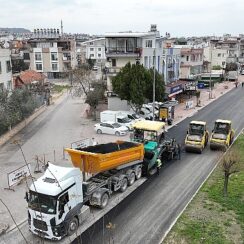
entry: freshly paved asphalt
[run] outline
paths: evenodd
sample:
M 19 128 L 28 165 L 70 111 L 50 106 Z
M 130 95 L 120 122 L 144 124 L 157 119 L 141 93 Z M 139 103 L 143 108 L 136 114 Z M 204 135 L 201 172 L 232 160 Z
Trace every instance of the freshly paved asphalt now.
M 160 176 L 153 177 L 146 182 L 139 188 L 111 211 L 102 219 L 84 233 L 73 243 L 99 244 L 104 243 L 127 243 L 125 244 L 147 243 L 152 244 L 159 243 L 165 233 L 171 224 L 182 210 L 215 165 L 222 153 L 210 151 L 209 146 L 201 155 L 197 154 L 183 153 L 181 161 L 175 161 L 169 164 L 161 171 Z M 244 88 L 238 87 L 238 89 L 234 89 L 198 112 L 190 118 L 186 119 L 176 126 L 169 130 L 168 135 L 183 143 L 188 125 L 191 120 L 202 120 L 207 122 L 208 129 L 211 133 L 215 119 L 230 119 L 233 123 L 233 127 L 236 131 L 236 135 L 244 126 Z M 113 228 L 107 228 L 108 222 L 112 223 Z

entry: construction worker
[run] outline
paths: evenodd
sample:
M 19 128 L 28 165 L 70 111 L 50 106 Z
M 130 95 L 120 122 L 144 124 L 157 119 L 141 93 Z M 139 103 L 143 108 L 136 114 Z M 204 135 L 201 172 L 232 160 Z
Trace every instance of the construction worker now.
M 159 174 L 159 172 L 161 168 L 162 164 L 161 160 L 159 158 L 156 160 L 157 174 L 158 176 Z

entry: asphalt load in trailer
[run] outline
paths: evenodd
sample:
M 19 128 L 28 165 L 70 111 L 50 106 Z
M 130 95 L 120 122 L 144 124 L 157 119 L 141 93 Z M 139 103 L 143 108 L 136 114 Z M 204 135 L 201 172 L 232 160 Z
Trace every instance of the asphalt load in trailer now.
M 113 143 L 109 143 L 96 145 L 87 147 L 88 148 L 79 148 L 75 149 L 78 150 L 86 152 L 96 153 L 105 154 L 110 153 L 127 149 L 134 147 L 137 147 L 138 145 L 137 143 L 129 142 L 117 142 Z

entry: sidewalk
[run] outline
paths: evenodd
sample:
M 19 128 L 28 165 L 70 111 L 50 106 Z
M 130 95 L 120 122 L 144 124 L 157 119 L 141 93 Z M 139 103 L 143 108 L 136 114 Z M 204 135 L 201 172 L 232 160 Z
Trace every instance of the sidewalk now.
M 235 84 L 234 82 L 224 81 L 225 82 L 215 84 L 215 86 L 212 91 L 212 98 L 210 98 L 209 89 L 201 89 L 200 99 L 200 106 L 197 106 L 197 103 L 196 96 L 192 96 L 190 99 L 186 99 L 184 103 L 179 103 L 175 108 L 175 117 L 174 122 L 172 126 L 168 126 L 167 129 L 168 129 L 177 124 L 183 120 L 187 117 L 189 117 L 193 115 L 203 108 L 223 95 L 235 88 Z M 186 105 L 185 102 L 188 101 L 193 101 L 193 108 L 189 109 L 186 109 Z

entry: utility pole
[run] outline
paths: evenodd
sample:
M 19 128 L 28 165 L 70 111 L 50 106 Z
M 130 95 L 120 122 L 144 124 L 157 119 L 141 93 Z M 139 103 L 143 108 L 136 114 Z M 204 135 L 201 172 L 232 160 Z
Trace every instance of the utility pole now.
M 212 46 L 210 41 L 210 73 L 209 88 L 209 99 L 212 99 Z
M 153 122 L 155 119 L 155 83 L 156 67 L 156 33 L 155 36 L 155 42 L 154 53 L 154 57 L 153 55 L 154 59 L 154 69 L 153 84 Z

